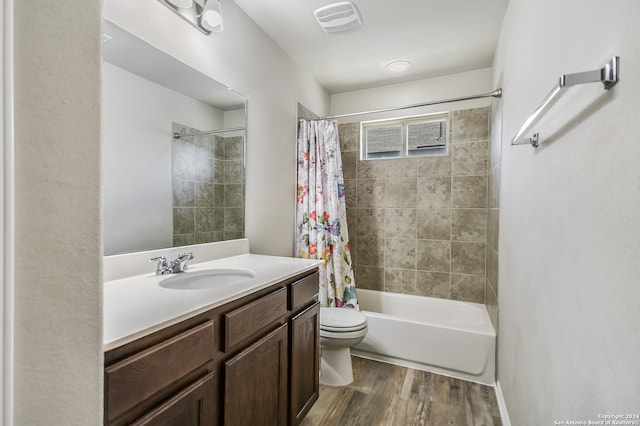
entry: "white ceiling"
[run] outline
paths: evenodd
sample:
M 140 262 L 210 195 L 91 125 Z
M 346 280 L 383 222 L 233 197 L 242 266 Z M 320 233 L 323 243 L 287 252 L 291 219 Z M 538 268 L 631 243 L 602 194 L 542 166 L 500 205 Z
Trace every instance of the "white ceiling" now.
M 331 93 L 337 93 L 485 68 L 491 65 L 508 0 L 353 0 L 362 18 L 363 26 L 357 29 L 335 34 L 324 33 L 316 21 L 313 13 L 315 9 L 340 0 L 234 0 L 236 4 L 301 66 L 307 70 Z M 397 59 L 408 60 L 414 65 L 405 73 L 392 73 L 386 69 L 386 64 Z

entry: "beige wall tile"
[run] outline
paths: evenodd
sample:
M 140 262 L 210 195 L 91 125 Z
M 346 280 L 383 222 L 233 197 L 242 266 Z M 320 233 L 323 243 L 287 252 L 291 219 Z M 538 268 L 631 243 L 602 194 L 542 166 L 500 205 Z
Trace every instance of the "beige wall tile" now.
M 355 280 L 356 288 L 384 291 L 384 268 L 380 267 L 357 265 L 355 269 Z
M 416 273 L 416 294 L 423 296 L 449 299 L 451 298 L 450 279 L 450 273 L 443 273 L 423 271 L 418 270 Z
M 390 208 L 390 207 L 405 208 L 416 208 L 416 187 L 417 183 L 415 178 L 400 178 L 398 179 L 387 179 L 385 185 L 385 207 Z
M 386 168 L 386 178 L 413 178 L 417 176 L 417 160 L 413 158 L 402 158 L 404 159 L 388 160 Z
M 449 152 L 449 155 L 417 158 L 417 173 L 419 177 L 436 176 L 450 176 L 452 172 L 452 159 Z M 451 144 L 449 144 L 449 149 L 451 148 Z
M 211 158 L 201 157 L 196 156 L 192 165 L 194 169 L 194 180 L 205 182 L 213 182 L 214 174 L 214 170 L 213 161 Z
M 192 233 L 188 234 L 174 234 L 173 237 L 173 246 L 179 246 L 190 245 L 195 244 L 195 235 Z
M 194 208 L 180 207 L 175 207 L 173 210 L 173 220 L 174 234 L 191 234 L 195 232 L 195 215 Z
M 212 232 L 213 230 L 213 208 L 195 208 L 195 234 L 201 233 Z
M 417 209 L 417 239 L 442 240 L 450 240 L 451 236 L 451 209 Z
M 421 270 L 435 272 L 445 272 L 449 273 L 451 269 L 451 261 L 450 257 L 451 249 L 451 241 L 419 240 L 417 242 L 417 252 L 416 269 Z
M 224 208 L 224 232 L 244 232 L 244 208 Z
M 386 209 L 385 228 L 386 233 L 385 234 L 386 238 L 394 238 L 415 239 L 416 235 L 416 209 Z
M 452 149 L 452 175 L 471 175 L 475 176 L 487 174 L 488 166 L 488 141 L 479 141 L 477 142 L 472 142 L 453 144 Z
M 385 243 L 384 266 L 387 268 L 410 269 L 416 269 L 416 239 L 385 239 Z
M 242 160 L 244 157 L 244 142 L 243 137 L 238 136 L 234 137 L 224 137 L 224 160 Z
M 177 207 L 193 207 L 195 203 L 195 191 L 194 182 L 189 180 L 173 179 L 173 205 Z
M 451 242 L 451 272 L 454 273 L 485 276 L 486 244 L 482 243 L 462 242 Z
M 347 209 L 355 210 L 357 206 L 357 187 L 358 179 L 344 179 L 345 189 L 345 201 Z
M 406 294 L 416 294 L 416 271 L 412 270 L 385 268 L 385 276 L 384 291 Z
M 417 179 L 417 207 L 420 209 L 426 209 L 451 208 L 451 177 L 421 177 Z
M 490 208 L 487 212 L 488 212 L 487 226 L 487 241 L 488 247 L 492 248 L 494 251 L 498 252 L 499 230 L 499 209 Z
M 385 209 L 365 209 L 357 208 L 357 230 L 356 235 L 359 237 L 371 237 L 380 238 L 385 236 Z
M 213 183 L 205 182 L 194 182 L 195 190 L 195 207 L 204 207 L 213 208 L 215 205 L 215 187 Z M 243 202 L 243 200 L 240 201 Z
M 242 208 L 244 205 L 244 185 L 240 184 L 230 184 L 224 186 L 224 200 L 225 198 L 224 206 L 229 207 Z
M 498 253 L 491 249 L 487 249 L 487 280 L 489 284 L 496 296 L 499 295 L 499 287 L 498 285 L 499 281 L 498 270 L 499 272 L 498 266 L 499 258 Z
M 357 184 L 357 204 L 358 208 L 362 208 L 366 207 L 371 208 L 381 208 L 385 207 L 385 179 L 358 179 Z
M 451 297 L 456 300 L 478 303 L 485 303 L 485 291 L 486 281 L 485 277 L 481 276 L 451 274 Z
M 453 209 L 451 213 L 451 240 L 456 241 L 481 242 L 484 243 L 487 239 L 487 209 Z
M 456 176 L 452 178 L 451 199 L 451 204 L 453 208 L 484 208 L 487 204 L 487 175 L 483 176 Z
M 385 239 L 383 238 L 379 238 L 359 237 L 357 241 L 357 254 L 358 264 L 369 266 L 380 266 L 384 265 Z
M 489 314 L 490 319 L 495 330 L 497 336 L 498 332 L 498 299 L 496 294 L 492 290 L 488 285 L 486 289 L 485 303 Z
M 357 171 L 358 153 L 357 151 L 351 151 L 347 152 L 342 152 L 341 155 L 343 171 L 343 177 L 345 180 L 352 179 L 356 179 L 357 175 Z
M 358 287 L 479 302 L 484 302 L 487 283 L 485 276 L 488 271 L 487 240 L 496 241 L 497 217 L 488 216 L 487 206 L 490 201 L 488 174 L 490 151 L 489 107 L 452 112 L 447 155 L 430 157 L 359 161 L 359 123 L 340 124 L 340 135 L 345 183 L 348 222 Z
M 225 167 L 225 161 L 220 159 L 217 159 L 213 160 L 213 168 L 214 166 L 213 175 L 213 182 L 217 184 L 224 184 L 225 182 L 225 175 L 224 171 Z
M 491 115 L 490 138 L 490 169 L 492 169 L 496 166 L 501 163 L 502 151 L 502 104 L 500 99 L 493 99 L 491 107 Z
M 214 135 L 214 143 L 213 150 L 214 158 L 222 160 L 224 160 L 224 151 L 225 147 L 224 142 L 224 137 L 218 135 Z
M 387 160 L 358 160 L 356 165 L 357 169 L 357 179 L 382 179 L 386 177 Z
M 501 165 L 499 165 L 490 172 L 488 176 L 488 208 L 499 208 L 500 203 L 499 198 L 501 178 Z
M 354 151 L 359 151 L 359 123 L 347 123 L 345 124 L 339 124 L 338 129 L 339 133 L 340 145 L 342 152 Z
M 466 109 L 453 112 L 453 143 L 461 142 L 484 140 L 488 140 L 489 136 L 489 107 Z
M 214 208 L 213 211 L 213 229 L 217 231 L 221 231 L 224 230 L 224 208 Z
M 195 234 L 195 244 L 201 244 L 210 242 L 214 241 L 214 239 L 213 232 L 200 232 Z
M 244 183 L 244 162 L 241 160 L 228 160 L 224 162 L 224 184 L 240 183 Z

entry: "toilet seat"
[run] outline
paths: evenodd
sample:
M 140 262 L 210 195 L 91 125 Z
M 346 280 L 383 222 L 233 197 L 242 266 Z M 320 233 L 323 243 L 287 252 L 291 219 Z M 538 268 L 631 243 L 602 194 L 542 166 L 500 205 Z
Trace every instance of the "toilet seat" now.
M 345 308 L 336 308 L 320 307 L 320 330 L 333 333 L 346 333 L 359 331 L 365 329 L 367 326 L 367 320 L 365 315 L 353 309 Z

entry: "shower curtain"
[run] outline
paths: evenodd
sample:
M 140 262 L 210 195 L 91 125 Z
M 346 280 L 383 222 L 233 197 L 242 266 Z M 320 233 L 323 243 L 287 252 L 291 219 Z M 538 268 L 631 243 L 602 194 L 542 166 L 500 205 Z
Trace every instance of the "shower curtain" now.
M 347 226 L 343 175 L 338 132 L 338 123 L 334 120 L 300 120 L 298 139 L 297 201 L 296 216 L 297 223 L 296 252 L 299 257 L 324 260 L 320 269 L 320 281 L 319 298 L 321 306 L 358 308 Z

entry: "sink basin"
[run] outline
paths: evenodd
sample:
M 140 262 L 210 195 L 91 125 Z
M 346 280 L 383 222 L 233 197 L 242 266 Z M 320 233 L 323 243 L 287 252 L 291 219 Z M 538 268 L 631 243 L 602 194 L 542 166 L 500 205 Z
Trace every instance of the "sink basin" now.
M 164 288 L 181 290 L 208 289 L 239 284 L 252 279 L 256 274 L 252 271 L 247 269 L 235 268 L 217 268 L 200 271 L 188 272 L 175 275 L 160 281 L 159 285 Z

